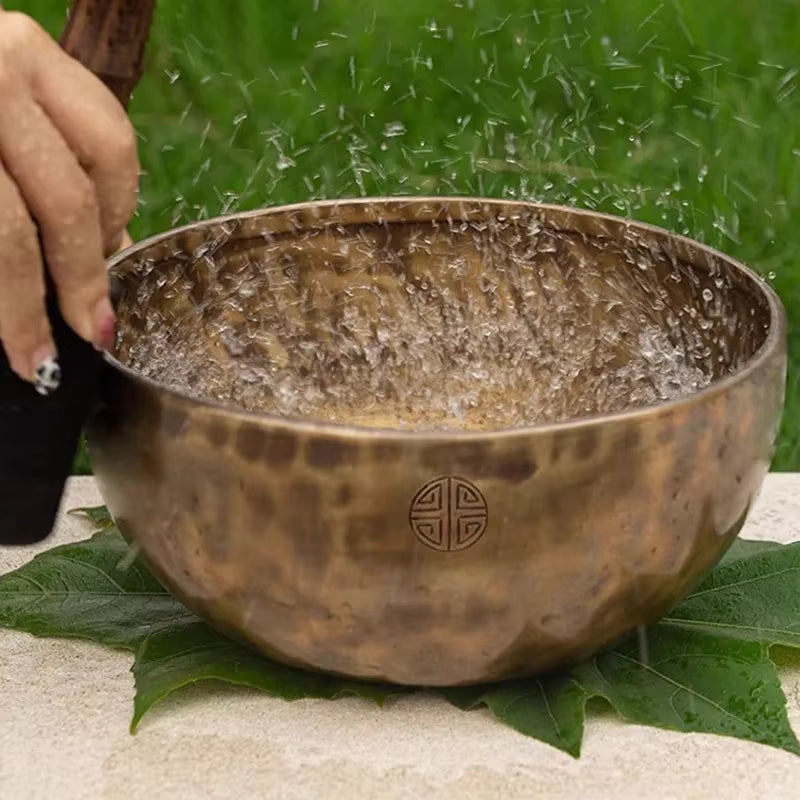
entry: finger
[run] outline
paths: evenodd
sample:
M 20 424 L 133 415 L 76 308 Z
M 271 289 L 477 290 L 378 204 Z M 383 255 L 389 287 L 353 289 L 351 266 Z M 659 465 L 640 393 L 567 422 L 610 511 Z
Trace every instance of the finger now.
M 3 36 L 0 40 L 0 56 L 5 49 L 10 63 L 76 155 L 79 162 L 95 184 L 105 245 L 109 251 L 135 209 L 139 172 L 135 134 L 125 111 L 109 89 L 85 67 L 68 55 L 46 31 L 24 14 L 0 11 L 3 22 Z
M 44 275 L 35 225 L 16 186 L 0 165 L 0 287 L 0 338 L 11 368 L 24 380 L 34 382 L 41 393 L 48 393 L 57 387 L 58 370 L 56 351 L 46 310 Z
M 132 245 L 133 241 L 127 229 L 123 229 L 117 238 L 117 240 L 111 244 L 111 246 L 107 248 L 106 255 L 108 257 L 114 255 L 120 251 L 126 249 Z
M 47 48 L 47 56 L 37 59 L 31 77 L 34 96 L 77 157 L 79 162 L 94 184 L 99 207 L 105 252 L 112 250 L 135 210 L 140 170 L 135 132 L 125 111 L 109 89 L 92 73 L 58 47 Z
M 118 250 L 126 249 L 134 244 L 132 238 L 127 230 L 124 230 L 121 238 L 120 243 Z
M 105 267 L 97 201 L 93 184 L 80 166 L 74 154 L 40 107 L 27 96 L 6 91 L 4 95 L 4 113 L 0 120 L 0 156 L 29 210 L 39 227 L 48 268 L 56 288 L 60 309 L 65 320 L 79 336 L 99 347 L 105 346 L 113 330 L 114 320 L 108 296 L 108 280 Z

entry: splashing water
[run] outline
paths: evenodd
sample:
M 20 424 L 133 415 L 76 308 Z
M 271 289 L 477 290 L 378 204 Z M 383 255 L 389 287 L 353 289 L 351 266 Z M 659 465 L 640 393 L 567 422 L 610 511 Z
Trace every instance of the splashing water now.
M 499 213 L 471 221 L 331 224 L 291 233 L 270 233 L 269 217 L 264 217 L 263 236 L 246 238 L 213 228 L 207 242 L 190 253 L 143 256 L 128 264 L 120 315 L 119 359 L 138 372 L 186 394 L 252 411 L 389 428 L 442 429 L 500 428 L 611 413 L 672 400 L 699 390 L 741 365 L 762 337 L 745 294 L 735 289 L 729 273 L 706 274 L 681 263 L 654 243 L 633 236 L 623 243 L 555 229 L 527 211 L 509 216 Z
M 390 7 L 375 2 L 351 9 L 316 1 L 303 9 L 250 6 L 247 37 L 236 37 L 210 13 L 196 17 L 184 0 L 175 1 L 192 26 L 162 49 L 169 90 L 161 108 L 176 124 L 148 111 L 138 119 L 145 165 L 139 232 L 149 233 L 218 213 L 305 200 L 358 195 L 467 194 L 559 203 L 645 219 L 750 259 L 782 264 L 774 242 L 792 242 L 800 149 L 783 123 L 800 97 L 788 7 L 759 14 L 729 8 L 731 24 L 720 30 L 717 9 L 702 4 L 687 15 L 682 3 L 642 4 L 616 0 L 567 8 L 561 2 L 510 3 L 501 15 L 491 4 L 461 0 L 440 4 L 434 13 L 419 0 Z M 332 245 L 317 234 L 267 242 L 238 257 L 234 274 L 219 253 L 158 267 L 163 288 L 151 277 L 137 291 L 165 307 L 139 311 L 121 340 L 121 353 L 135 368 L 184 391 L 249 409 L 404 426 L 475 426 L 545 422 L 663 402 L 698 390 L 741 363 L 751 321 L 716 279 L 695 287 L 685 270 L 674 268 L 678 294 L 649 254 L 616 252 L 620 278 L 557 233 L 539 236 L 535 258 L 473 229 L 454 246 L 442 232 L 419 231 L 417 243 L 376 243 L 372 234 L 341 233 Z M 335 279 L 327 275 L 341 260 L 353 264 Z M 311 264 L 314 280 L 283 264 L 294 259 L 303 274 Z M 338 246 L 373 255 L 338 256 Z M 327 251 L 313 258 L 303 252 L 306 245 Z M 422 269 L 425 247 L 434 251 Z M 195 261 L 198 278 L 185 272 Z M 391 266 L 411 261 L 411 271 Z

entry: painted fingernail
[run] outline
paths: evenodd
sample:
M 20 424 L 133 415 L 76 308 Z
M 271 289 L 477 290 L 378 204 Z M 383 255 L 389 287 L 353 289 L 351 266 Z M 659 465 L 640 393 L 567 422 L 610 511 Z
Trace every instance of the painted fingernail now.
M 93 343 L 97 350 L 110 350 L 114 344 L 115 316 L 109 297 L 104 297 L 96 306 L 94 315 L 95 335 Z
M 33 359 L 33 384 L 35 389 L 40 395 L 47 396 L 52 394 L 59 388 L 61 380 L 61 370 L 57 360 L 49 348 L 45 349 L 43 348 L 35 353 Z

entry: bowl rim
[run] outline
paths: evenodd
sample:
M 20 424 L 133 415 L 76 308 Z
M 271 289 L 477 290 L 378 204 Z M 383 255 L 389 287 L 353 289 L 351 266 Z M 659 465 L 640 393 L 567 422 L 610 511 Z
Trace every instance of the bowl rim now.
M 116 253 L 106 260 L 108 274 L 123 261 L 150 247 L 181 233 L 272 214 L 289 214 L 314 207 L 359 206 L 381 205 L 470 204 L 508 208 L 512 206 L 522 209 L 587 218 L 671 239 L 704 254 L 711 259 L 717 259 L 744 276 L 765 297 L 769 315 L 769 329 L 760 347 L 738 370 L 712 382 L 700 390 L 668 401 L 605 414 L 586 415 L 553 422 L 475 429 L 440 429 L 388 428 L 248 410 L 221 402 L 196 397 L 143 375 L 124 364 L 107 351 L 102 353 L 106 366 L 148 389 L 171 396 L 177 401 L 252 423 L 291 429 L 312 434 L 323 434 L 353 438 L 438 443 L 456 440 L 465 442 L 582 431 L 590 427 L 635 421 L 674 413 L 689 406 L 710 401 L 746 381 L 780 353 L 785 359 L 787 328 L 787 319 L 784 306 L 775 290 L 755 271 L 725 253 L 688 237 L 658 226 L 629 218 L 576 207 L 491 197 L 448 195 L 399 195 L 391 196 L 345 197 L 262 207 L 247 211 L 236 212 L 185 224 L 145 238 Z

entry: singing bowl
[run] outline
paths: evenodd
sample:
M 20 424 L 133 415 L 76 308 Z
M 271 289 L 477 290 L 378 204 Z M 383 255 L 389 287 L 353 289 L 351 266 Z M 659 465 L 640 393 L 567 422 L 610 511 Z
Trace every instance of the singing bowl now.
M 664 615 L 707 575 L 740 530 L 769 468 L 784 398 L 787 328 L 781 302 L 761 278 L 721 253 L 649 225 L 575 209 L 477 198 L 402 198 L 319 202 L 241 213 L 172 230 L 123 251 L 109 265 L 118 298 L 118 335 L 114 353 L 107 356 L 100 406 L 88 429 L 89 448 L 101 492 L 120 529 L 170 591 L 211 624 L 281 662 L 332 674 L 411 685 L 465 685 L 538 674 L 584 658 Z

